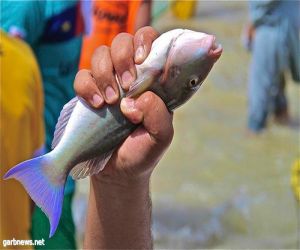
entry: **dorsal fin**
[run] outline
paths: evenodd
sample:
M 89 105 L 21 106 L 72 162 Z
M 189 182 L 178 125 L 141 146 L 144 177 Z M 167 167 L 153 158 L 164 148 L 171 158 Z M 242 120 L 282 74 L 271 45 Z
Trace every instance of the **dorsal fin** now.
M 54 137 L 52 143 L 51 148 L 54 149 L 60 141 L 63 135 L 67 124 L 69 120 L 74 108 L 77 103 L 78 99 L 77 97 L 72 98 L 67 104 L 65 104 L 62 110 L 58 119 L 58 121 L 55 128 Z
M 73 179 L 79 179 L 84 178 L 91 175 L 99 173 L 105 166 L 112 154 L 114 152 L 112 151 L 109 152 L 100 156 L 80 163 L 73 167 L 70 173 Z M 75 107 L 78 101 L 78 97 L 75 97 L 66 104 L 64 106 L 61 112 L 57 122 L 52 143 L 52 149 L 53 149 L 57 146 L 61 139 L 64 133 L 66 126 Z

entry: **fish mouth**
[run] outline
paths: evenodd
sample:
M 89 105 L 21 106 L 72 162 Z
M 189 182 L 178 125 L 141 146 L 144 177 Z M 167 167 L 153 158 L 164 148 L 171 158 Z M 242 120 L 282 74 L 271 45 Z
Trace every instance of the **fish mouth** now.
M 207 35 L 207 36 L 201 39 L 200 43 L 200 47 L 205 48 L 207 52 L 208 58 L 213 59 L 214 61 L 218 60 L 221 55 L 223 50 L 221 45 L 216 42 L 216 37 L 212 35 Z
M 221 45 L 222 44 L 220 44 L 216 42 L 216 39 L 213 35 L 212 39 L 212 43 L 208 53 L 210 57 L 216 61 L 217 60 L 218 60 L 221 55 L 223 51 L 223 49 Z

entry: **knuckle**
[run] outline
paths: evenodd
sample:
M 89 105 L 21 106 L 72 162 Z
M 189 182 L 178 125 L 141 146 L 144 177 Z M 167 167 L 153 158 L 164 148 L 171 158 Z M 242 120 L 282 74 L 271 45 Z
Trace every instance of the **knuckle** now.
M 155 39 L 159 36 L 159 34 L 153 27 L 149 26 L 145 26 L 137 31 L 136 36 L 137 42 L 141 43 L 142 42 L 148 42 L 148 40 L 151 41 Z
M 84 79 L 81 84 L 82 88 L 93 87 L 94 87 L 95 83 L 93 78 L 87 78 L 89 79 Z
M 85 96 L 87 94 L 85 88 L 81 85 L 79 83 L 75 89 L 75 91 L 78 95 L 83 96 L 84 95 Z
M 79 95 L 84 95 L 88 94 L 87 87 L 86 89 L 86 84 L 83 82 L 79 83 L 78 83 L 75 89 L 76 93 L 81 94 Z
M 155 103 L 156 99 L 157 99 L 155 94 L 149 91 L 148 91 L 144 93 L 143 96 L 143 102 L 144 106 L 149 107 L 150 107 Z
M 121 33 L 116 36 L 112 43 L 112 48 L 111 52 L 114 63 L 115 68 L 125 67 L 122 65 L 127 65 L 131 63 L 132 60 L 130 60 L 131 56 L 133 59 L 133 52 L 132 35 L 125 33 Z
M 89 81 L 94 80 L 90 77 L 89 76 L 89 71 L 85 69 L 81 69 L 83 70 L 78 71 L 75 77 L 74 84 L 75 91 L 76 90 L 80 89 L 81 91 L 82 85 L 85 85 L 86 80 L 87 81 Z
M 110 48 L 109 47 L 105 45 L 100 45 L 102 46 L 97 47 L 93 54 L 93 57 L 96 57 L 103 54 L 104 53 L 105 53 L 109 52 Z
M 101 80 L 102 81 L 107 79 L 107 75 L 109 74 L 110 70 L 108 66 L 104 64 L 103 64 L 94 72 L 93 72 L 95 77 L 97 80 Z
M 97 48 L 94 53 L 91 60 L 92 65 L 93 73 L 97 73 L 96 74 L 104 68 L 107 69 L 110 63 L 109 58 L 110 60 L 109 51 L 109 47 L 103 45 Z
M 124 46 L 120 48 L 115 56 L 115 63 L 118 64 L 114 66 L 118 67 L 126 65 L 129 65 L 130 63 L 130 53 L 131 53 L 133 58 L 133 54 L 130 49 L 127 48 L 129 47 Z
M 83 97 L 85 97 L 89 96 L 93 94 L 93 91 L 91 90 L 95 89 L 95 83 L 93 78 L 86 75 L 86 72 L 78 72 L 76 76 L 76 81 L 75 79 L 74 86 L 75 92 L 79 95 Z
M 76 73 L 75 80 L 76 83 L 76 79 L 77 80 L 88 73 L 89 71 L 86 69 L 82 69 L 80 70 Z
M 100 90 L 101 91 L 102 91 L 109 85 L 114 86 L 115 84 L 112 78 L 108 72 L 109 71 L 102 70 L 104 71 L 100 71 L 100 72 L 97 78 L 96 78 L 97 80 L 95 84 L 97 85 Z
M 149 26 L 146 26 L 142 28 L 142 30 L 145 34 L 146 33 L 151 36 L 157 36 L 158 34 L 158 33 L 153 27 Z
M 132 35 L 128 33 L 122 32 L 118 34 L 118 36 L 117 34 L 113 40 L 112 45 L 117 43 L 119 41 L 117 40 L 122 40 L 127 39 L 131 37 L 132 37 Z

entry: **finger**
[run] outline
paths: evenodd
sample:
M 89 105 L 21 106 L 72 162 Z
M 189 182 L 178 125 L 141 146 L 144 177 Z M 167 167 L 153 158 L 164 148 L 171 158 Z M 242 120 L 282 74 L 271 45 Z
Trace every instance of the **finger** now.
M 105 46 L 99 46 L 101 47 L 97 48 L 93 55 L 92 60 L 92 74 L 96 81 L 97 86 L 98 88 L 105 100 L 108 104 L 112 104 L 116 102 L 118 100 L 119 96 L 119 90 L 118 85 L 116 81 L 114 73 L 114 69 L 110 53 L 110 51 L 109 47 Z
M 135 101 L 133 98 L 123 98 L 121 101 L 121 105 L 120 103 L 121 110 L 123 113 L 132 123 L 137 124 L 142 123 L 143 119 L 143 112 L 138 109 L 137 109 Z
M 136 78 L 136 70 L 133 58 L 134 56 L 133 40 L 133 36 L 129 34 L 125 33 L 121 33 L 116 36 L 112 42 L 111 49 L 111 55 L 113 64 L 117 74 L 120 80 L 121 86 L 126 90 L 128 89 L 130 85 Z
M 135 100 L 130 98 L 123 98 L 121 102 L 121 109 L 124 115 L 133 123 L 137 124 L 142 122 L 144 127 L 148 132 L 152 138 L 155 142 L 163 142 L 167 144 L 171 142 L 173 135 L 172 114 L 169 112 L 164 103 L 159 97 L 152 92 L 148 91 Z
M 142 28 L 137 31 L 134 37 L 134 45 L 135 57 L 134 59 L 136 64 L 141 64 L 146 58 L 150 52 L 153 41 L 159 36 L 158 32 L 153 28 L 149 26 L 147 26 Z
M 91 72 L 88 70 L 84 69 L 79 71 L 76 75 L 74 83 L 74 87 L 76 94 L 86 100 L 86 102 L 90 105 L 95 108 L 98 108 L 102 106 L 104 102 L 104 100 L 96 84 L 96 80 L 92 77 Z

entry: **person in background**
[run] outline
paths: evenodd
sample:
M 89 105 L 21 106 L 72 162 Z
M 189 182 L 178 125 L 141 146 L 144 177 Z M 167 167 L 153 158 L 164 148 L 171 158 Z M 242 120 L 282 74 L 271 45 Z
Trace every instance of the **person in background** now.
M 183 20 L 187 20 L 194 17 L 195 13 L 196 13 L 197 7 L 199 1 L 193 0 L 185 1 L 187 0 L 174 0 L 170 1 L 171 5 L 170 7 L 173 15 L 177 18 Z
M 43 106 L 43 97 L 42 82 L 38 66 L 31 49 L 22 41 L 18 39 L 10 37 L 0 29 L 0 58 L 1 62 L 0 101 L 0 133 L 1 137 L 0 156 L 0 169 L 1 173 L 0 184 L 0 229 L 0 239 L 1 245 L 4 240 L 20 239 L 25 240 L 30 240 L 31 216 L 31 200 L 19 182 L 4 182 L 2 177 L 10 168 L 18 163 L 43 153 L 44 137 Z M 7 248 L 22 248 L 31 249 L 31 246 L 10 246 Z
M 46 151 L 50 150 L 56 123 L 63 105 L 69 101 L 75 94 L 73 88 L 73 81 L 78 68 L 82 38 L 83 24 L 80 6 L 80 2 L 76 1 L 1 1 L 1 7 L 0 24 L 3 29 L 10 34 L 25 40 L 32 47 L 41 70 L 45 102 L 44 111 L 44 116 L 46 132 Z M 72 249 L 76 248 L 75 239 L 75 228 L 71 208 L 72 200 L 75 189 L 75 183 L 69 176 L 65 189 L 65 194 L 61 220 L 56 233 L 50 240 L 49 237 L 49 227 L 48 219 L 38 207 L 35 207 L 32 218 L 32 238 L 38 240 L 45 239 L 45 246 L 35 246 L 36 248 L 43 247 L 47 249 Z M 16 223 L 15 228 L 19 227 Z
M 250 68 L 249 85 L 249 93 L 248 128 L 250 133 L 256 134 L 262 131 L 266 125 L 267 116 L 271 109 L 277 121 L 285 124 L 289 122 L 288 105 L 285 93 L 285 73 L 289 68 L 294 81 L 300 82 L 300 66 L 299 31 L 300 17 L 299 13 L 300 1 L 292 1 L 264 0 L 262 1 L 249 1 L 250 17 L 250 23 L 246 31 L 246 43 L 252 51 L 252 60 Z
M 104 169 L 100 174 L 91 176 L 90 193 L 84 244 L 84 249 L 153 249 L 153 244 L 151 234 L 151 203 L 149 189 L 150 178 L 153 170 L 172 141 L 173 135 L 172 114 L 161 99 L 151 91 L 147 91 L 136 99 L 123 98 L 121 102 L 121 109 L 124 115 L 133 123 L 142 124 L 126 139 L 114 153 Z M 104 101 L 99 105 L 95 105 L 90 97 L 97 93 L 103 93 L 107 85 L 116 85 L 114 74 L 120 75 L 124 71 L 132 69 L 137 64 L 141 64 L 150 52 L 152 43 L 159 35 L 151 26 L 140 28 L 134 36 L 123 33 L 114 38 L 111 47 L 103 46 L 96 50 L 93 56 L 91 70 L 82 69 L 77 73 L 74 84 L 77 95 L 85 99 L 91 107 L 99 108 L 107 102 Z M 140 45 L 144 48 L 143 56 L 137 56 Z M 122 88 L 128 90 L 128 85 L 120 81 Z M 116 103 L 119 98 L 118 93 L 116 99 L 108 104 Z M 101 69 L 97 66 L 101 64 Z
M 80 69 L 84 68 L 89 69 L 91 68 L 91 61 L 92 55 L 96 48 L 102 45 L 110 46 L 113 39 L 116 35 L 122 32 L 133 34 L 140 28 L 151 24 L 151 0 L 140 0 L 128 1 L 116 0 L 114 1 L 82 1 L 83 9 L 82 7 L 86 26 L 85 28 L 86 34 L 83 39 L 82 52 L 80 62 Z

